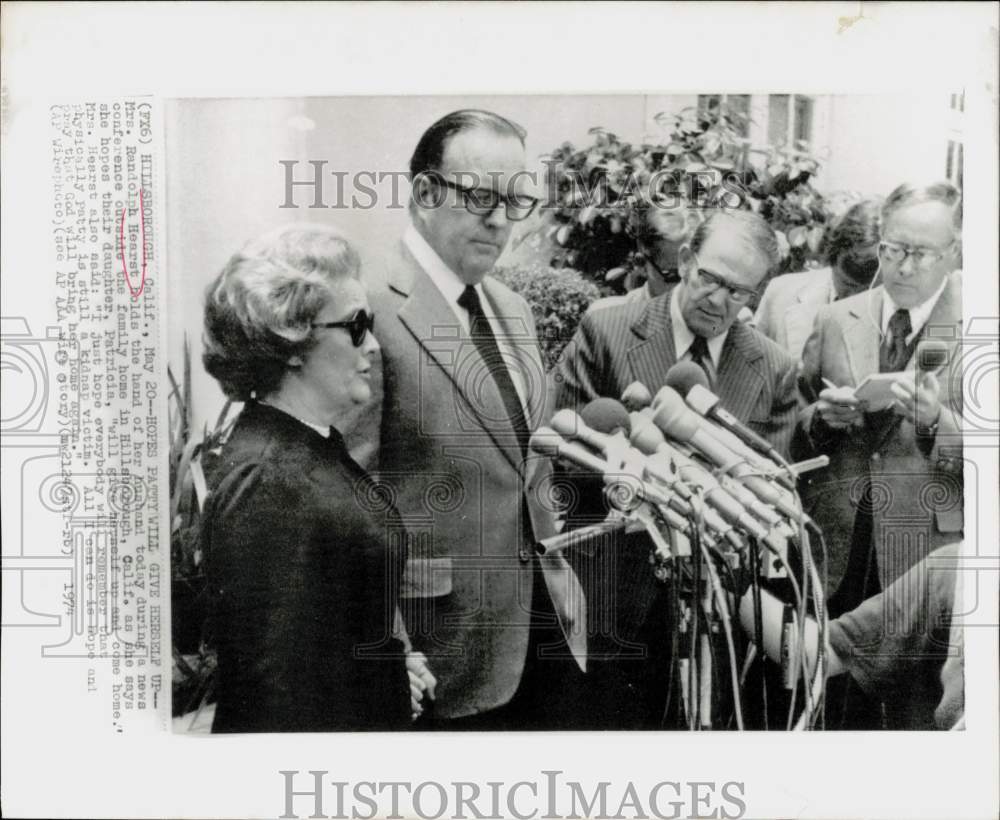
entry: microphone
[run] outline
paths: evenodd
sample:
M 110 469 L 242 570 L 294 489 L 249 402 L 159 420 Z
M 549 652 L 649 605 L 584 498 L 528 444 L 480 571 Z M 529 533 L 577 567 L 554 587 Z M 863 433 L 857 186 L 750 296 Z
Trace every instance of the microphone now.
M 666 377 L 666 384 L 676 390 L 698 414 L 713 421 L 734 435 L 743 443 L 779 464 L 784 461 L 774 449 L 771 444 L 741 422 L 722 407 L 720 398 L 709 389 L 708 381 L 702 368 L 689 361 L 677 362 L 670 368 Z
M 611 398 L 600 397 L 593 400 L 580 410 L 580 418 L 594 430 L 611 435 L 621 431 L 627 438 L 631 429 L 631 419 L 625 407 L 619 402 Z
M 746 509 L 721 486 L 716 478 L 689 459 L 678 454 L 681 460 L 675 460 L 669 446 L 663 441 L 663 448 L 654 448 L 654 453 L 661 452 L 666 455 L 669 466 L 664 469 L 659 467 L 660 461 L 648 456 L 645 460 L 647 473 L 656 480 L 662 480 L 670 486 L 681 482 L 702 486 L 706 500 L 719 514 L 725 522 L 746 532 L 760 539 L 766 538 L 768 533 L 758 522 L 747 513 Z M 613 402 L 619 407 L 617 412 L 608 404 L 608 400 L 603 400 L 607 409 L 606 417 L 610 419 L 625 414 L 624 407 L 617 402 Z M 552 418 L 552 426 L 558 431 L 557 417 L 570 411 L 561 411 Z M 588 428 L 584 436 L 601 436 L 601 434 Z M 686 488 L 688 492 L 690 498 L 690 489 Z
M 664 484 L 672 491 L 670 497 L 674 509 L 684 515 L 690 515 L 693 511 L 689 501 L 693 495 L 679 475 L 674 462 L 668 458 L 665 463 L 661 460 L 647 457 L 640 449 L 628 448 L 636 455 L 642 457 L 643 473 L 655 481 Z M 631 420 L 623 405 L 612 399 L 601 398 L 593 401 L 581 410 L 581 415 L 587 415 L 597 429 L 587 428 L 583 436 L 599 450 L 607 440 L 603 429 L 621 430 L 623 418 L 631 424 Z M 705 520 L 708 526 L 738 549 L 742 548 L 742 542 L 724 518 L 719 516 L 711 509 L 705 509 Z M 572 411 L 560 411 L 552 418 L 552 425 L 558 432 L 561 425 L 566 431 L 573 429 Z M 575 429 L 579 430 L 583 423 L 580 419 Z M 615 446 L 608 441 L 610 447 Z
M 950 356 L 950 349 L 946 342 L 938 339 L 928 339 L 919 341 L 916 351 L 916 368 L 924 373 L 936 371 L 948 364 Z
M 672 388 L 664 387 L 657 394 L 658 409 L 653 418 L 654 423 L 668 436 L 679 441 L 691 444 L 723 472 L 728 472 L 754 492 L 760 500 L 775 507 L 786 516 L 800 524 L 808 522 L 808 517 L 789 499 L 787 491 L 773 485 L 766 479 L 756 474 L 741 455 L 737 455 L 712 432 L 715 428 L 691 410 Z
M 646 386 L 642 382 L 635 381 L 627 386 L 621 397 L 621 402 L 628 411 L 639 411 L 651 404 L 652 400 L 652 395 Z
M 648 455 L 659 453 L 672 458 L 679 467 L 690 465 L 695 468 L 704 469 L 692 459 L 667 442 L 661 430 L 650 420 L 644 418 L 633 422 L 632 442 L 635 447 Z M 784 522 L 782 517 L 770 507 L 760 501 L 757 496 L 741 483 L 723 474 L 718 480 L 722 488 L 729 493 L 755 516 L 763 524 L 771 528 Z
M 552 429 L 559 435 L 576 439 L 605 455 L 604 468 L 607 472 L 628 472 L 627 457 L 631 454 L 641 457 L 641 462 L 637 464 L 646 475 L 669 488 L 678 482 L 676 473 L 653 464 L 632 447 L 621 432 L 620 423 L 622 419 L 630 426 L 628 415 L 619 403 L 611 399 L 605 399 L 604 402 L 614 402 L 622 412 L 605 412 L 599 407 L 591 414 L 620 432 L 612 435 L 593 429 L 574 411 L 567 409 L 561 410 L 554 414 L 550 422 Z M 692 510 L 687 503 L 671 494 L 663 497 L 664 503 L 674 502 L 673 506 L 682 514 L 689 514 Z
M 567 441 L 552 428 L 543 426 L 534 432 L 529 439 L 529 447 L 534 452 L 565 461 L 601 476 L 606 480 L 620 484 L 623 478 L 631 479 L 627 485 L 627 492 L 624 498 L 620 495 L 612 494 L 611 501 L 617 507 L 627 507 L 632 498 L 637 498 L 654 504 L 670 526 L 682 532 L 689 529 L 687 520 L 669 507 L 670 499 L 648 483 L 642 482 L 637 476 L 624 474 L 620 469 L 612 469 L 609 464 L 582 445 Z

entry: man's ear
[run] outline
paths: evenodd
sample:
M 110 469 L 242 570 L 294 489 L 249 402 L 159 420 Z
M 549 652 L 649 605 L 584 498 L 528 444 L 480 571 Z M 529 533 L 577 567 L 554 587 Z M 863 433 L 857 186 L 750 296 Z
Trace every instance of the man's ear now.
M 686 282 L 689 278 L 691 266 L 694 260 L 694 253 L 686 242 L 678 251 L 678 271 L 681 279 Z
M 440 198 L 442 195 L 440 192 L 442 186 L 435 185 L 434 180 L 434 172 L 419 173 L 414 179 L 412 185 L 412 195 L 415 202 L 418 206 L 426 208 L 432 208 L 439 207 L 442 203 Z

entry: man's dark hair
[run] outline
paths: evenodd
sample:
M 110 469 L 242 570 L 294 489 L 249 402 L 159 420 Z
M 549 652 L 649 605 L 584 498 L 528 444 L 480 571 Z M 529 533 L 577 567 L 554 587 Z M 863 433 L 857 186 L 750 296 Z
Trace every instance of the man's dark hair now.
M 834 265 L 842 254 L 870 247 L 878 243 L 880 234 L 881 202 L 874 200 L 864 200 L 853 205 L 830 227 L 825 238 L 824 255 L 828 265 Z
M 524 147 L 526 132 L 521 126 L 495 113 L 483 110 L 471 109 L 463 109 L 449 113 L 432 124 L 422 135 L 410 160 L 411 181 L 421 174 L 439 170 L 448 141 L 457 134 L 479 128 L 488 128 L 501 135 L 516 137 Z

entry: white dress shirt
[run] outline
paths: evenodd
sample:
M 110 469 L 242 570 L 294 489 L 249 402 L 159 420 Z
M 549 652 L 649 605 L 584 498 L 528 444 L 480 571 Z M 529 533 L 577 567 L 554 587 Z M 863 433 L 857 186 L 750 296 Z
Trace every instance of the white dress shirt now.
M 415 259 L 437 288 L 464 329 L 465 333 L 469 334 L 471 325 L 468 311 L 457 303 L 467 285 L 443 261 L 422 235 L 411 224 L 404 233 L 403 242 Z M 479 298 L 481 306 L 506 363 L 520 360 L 507 338 L 507 331 L 499 324 L 490 301 L 480 283 L 474 286 Z M 526 387 L 525 377 L 520 369 L 508 366 L 507 370 L 513 382 L 527 417 Z
M 679 294 L 680 286 L 673 288 L 670 299 L 670 314 L 674 345 L 678 361 L 691 359 L 690 348 L 695 339 L 695 335 L 690 329 L 683 318 L 679 302 Z M 722 351 L 728 332 L 728 328 L 721 333 L 706 340 L 713 367 L 717 374 Z

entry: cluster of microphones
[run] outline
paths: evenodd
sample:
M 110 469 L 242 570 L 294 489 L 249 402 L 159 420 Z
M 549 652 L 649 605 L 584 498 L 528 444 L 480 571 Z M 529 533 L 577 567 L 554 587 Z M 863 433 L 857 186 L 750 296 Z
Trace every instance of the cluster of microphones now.
M 653 396 L 641 383 L 632 383 L 619 400 L 596 398 L 577 413 L 566 408 L 555 413 L 548 427 L 539 428 L 530 441 L 533 451 L 557 458 L 561 463 L 603 476 L 615 515 L 590 530 L 635 526 L 648 530 L 660 559 L 690 556 L 690 540 L 696 537 L 735 559 L 743 558 L 752 541 L 761 545 L 770 558 L 760 563 L 767 575 L 784 575 L 788 546 L 809 522 L 794 490 L 796 475 L 827 464 L 826 456 L 790 466 L 770 444 L 726 411 L 709 388 L 703 369 L 692 362 L 679 362 L 669 370 L 665 385 Z M 542 543 L 547 550 L 570 544 L 574 536 L 569 534 Z M 574 535 L 578 539 L 587 534 L 581 530 Z

